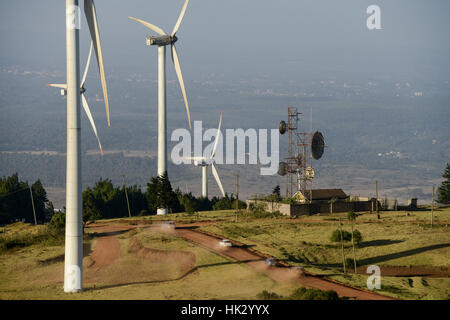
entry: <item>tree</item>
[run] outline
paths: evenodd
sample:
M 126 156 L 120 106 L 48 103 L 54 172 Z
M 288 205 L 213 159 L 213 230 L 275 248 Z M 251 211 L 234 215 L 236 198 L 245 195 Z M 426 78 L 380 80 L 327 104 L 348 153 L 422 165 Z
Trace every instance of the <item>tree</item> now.
M 447 163 L 445 171 L 443 175 L 441 176 L 446 180 L 442 182 L 441 186 L 437 188 L 437 193 L 438 197 L 437 202 L 444 204 L 450 204 L 450 167 L 448 163 Z
M 198 210 L 198 209 L 195 201 L 188 199 L 187 200 L 184 205 L 185 211 L 186 213 L 192 215 L 196 213 L 194 212 Z
M 31 187 L 33 196 L 34 204 L 36 212 L 36 217 L 38 222 L 49 221 L 53 215 L 52 208 L 52 204 L 50 205 L 47 195 L 46 191 L 43 186 L 40 180 L 37 180 Z
M 151 212 L 155 212 L 159 208 L 168 208 L 172 212 L 179 212 L 183 210 L 182 206 L 181 206 L 176 193 L 173 190 L 170 182 L 168 178 L 167 171 L 165 171 L 162 175 L 152 178 L 150 183 L 147 184 L 147 190 L 146 195 L 148 206 Z
M 28 182 L 20 181 L 17 172 L 9 177 L 4 177 L 0 178 L 0 224 L 6 224 L 16 220 L 24 220 L 28 222 L 34 223 L 34 215 L 32 205 L 30 190 L 30 186 Z M 38 180 L 31 185 L 33 195 L 33 199 L 35 206 L 37 222 L 42 222 L 49 221 L 53 213 L 52 205 L 49 203 L 46 192 L 40 180 Z
M 89 187 L 83 191 L 82 196 L 83 208 L 82 212 L 82 216 L 83 224 L 85 225 L 89 222 L 93 222 L 102 217 L 102 215 L 99 206 L 100 208 L 99 202 L 96 198 L 94 192 Z
M 148 183 L 147 184 L 146 196 L 148 209 L 151 213 L 155 213 L 156 215 L 157 207 L 158 189 L 159 185 L 159 181 L 157 177 L 152 177 L 150 182 Z
M 276 195 L 279 200 L 281 197 L 281 195 L 280 186 L 278 185 L 273 189 L 272 194 Z

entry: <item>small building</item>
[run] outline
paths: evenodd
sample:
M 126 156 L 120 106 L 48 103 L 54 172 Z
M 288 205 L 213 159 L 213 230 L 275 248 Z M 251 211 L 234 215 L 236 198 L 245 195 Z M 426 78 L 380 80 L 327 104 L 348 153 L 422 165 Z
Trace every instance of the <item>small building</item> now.
M 341 189 L 313 189 L 312 192 L 312 200 L 315 201 L 329 201 L 333 199 L 339 200 L 343 200 L 348 198 L 347 194 Z M 305 201 L 310 199 L 310 190 L 306 190 L 304 194 L 302 194 L 299 190 L 294 196 L 300 203 L 304 203 Z

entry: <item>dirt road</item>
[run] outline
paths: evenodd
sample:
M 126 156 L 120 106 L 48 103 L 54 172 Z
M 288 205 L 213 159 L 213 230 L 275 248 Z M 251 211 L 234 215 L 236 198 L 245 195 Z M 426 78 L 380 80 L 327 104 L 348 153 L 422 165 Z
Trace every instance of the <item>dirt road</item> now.
M 333 290 L 337 292 L 339 296 L 352 298 L 360 300 L 392 300 L 392 298 L 384 296 L 371 292 L 351 287 L 326 279 L 309 274 L 303 274 L 290 268 L 284 267 L 268 267 L 264 262 L 265 257 L 254 252 L 250 252 L 248 249 L 239 247 L 223 248 L 218 245 L 219 240 L 213 236 L 201 233 L 188 228 L 177 228 L 175 233 L 179 236 L 195 243 L 227 258 L 245 263 L 259 271 L 263 272 L 276 281 L 298 281 L 301 285 L 322 290 Z
M 392 300 L 393 298 L 380 295 L 376 293 L 356 288 L 305 272 L 283 266 L 277 267 L 270 267 L 266 265 L 264 261 L 266 257 L 250 249 L 243 247 L 237 247 L 225 248 L 220 246 L 218 237 L 195 231 L 196 224 L 190 225 L 183 225 L 175 229 L 174 234 L 182 238 L 192 242 L 210 251 L 237 262 L 245 263 L 256 270 L 265 274 L 274 280 L 279 282 L 288 281 L 297 281 L 303 286 L 324 290 L 335 290 L 339 296 L 352 298 L 360 300 Z M 131 226 L 115 225 L 103 226 L 105 225 L 91 225 L 92 229 L 98 231 L 111 233 L 103 238 L 100 238 L 91 256 L 94 263 L 91 267 L 94 270 L 113 263 L 118 257 L 119 248 L 119 244 L 114 232 L 130 230 L 139 227 L 149 228 L 158 227 L 154 225 L 135 225 Z

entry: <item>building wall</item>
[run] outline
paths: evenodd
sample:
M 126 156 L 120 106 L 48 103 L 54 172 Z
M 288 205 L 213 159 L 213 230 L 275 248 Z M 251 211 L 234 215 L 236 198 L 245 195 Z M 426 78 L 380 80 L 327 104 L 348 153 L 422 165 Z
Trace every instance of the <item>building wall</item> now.
M 272 212 L 279 211 L 284 215 L 290 216 L 291 214 L 291 205 L 288 204 L 264 201 L 254 200 L 247 200 L 246 203 L 247 204 L 247 208 L 249 208 L 250 204 L 254 204 L 259 203 L 257 204 L 264 203 L 267 211 Z
M 247 200 L 247 209 L 251 203 L 264 203 L 266 210 L 270 212 L 279 211 L 284 215 L 289 216 L 294 216 L 318 214 L 330 214 L 330 204 L 326 202 L 309 204 L 288 204 L 256 200 Z M 365 211 L 374 212 L 376 207 L 374 198 L 368 201 L 338 201 L 333 204 L 333 213 L 348 212 L 353 211 L 358 212 Z M 383 210 L 382 202 L 378 201 L 379 210 Z

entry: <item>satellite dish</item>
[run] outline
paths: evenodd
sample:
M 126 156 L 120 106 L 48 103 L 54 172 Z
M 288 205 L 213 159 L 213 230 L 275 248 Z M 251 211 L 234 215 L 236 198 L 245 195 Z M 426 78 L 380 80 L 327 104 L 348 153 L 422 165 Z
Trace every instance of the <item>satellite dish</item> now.
M 311 151 L 314 158 L 314 159 L 318 160 L 322 157 L 324 150 L 325 143 L 324 142 L 324 138 L 321 132 L 317 131 L 316 131 L 313 136 L 311 146 Z
M 287 173 L 287 164 L 284 162 L 280 162 L 279 164 L 278 175 L 283 176 L 285 176 Z
M 287 129 L 286 123 L 285 121 L 281 121 L 279 125 L 279 130 L 280 134 L 284 134 L 286 131 L 286 127 Z

